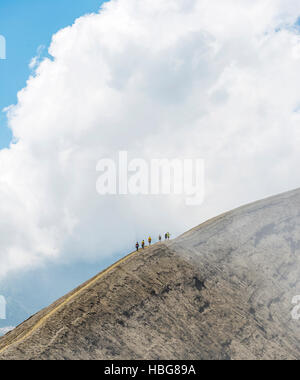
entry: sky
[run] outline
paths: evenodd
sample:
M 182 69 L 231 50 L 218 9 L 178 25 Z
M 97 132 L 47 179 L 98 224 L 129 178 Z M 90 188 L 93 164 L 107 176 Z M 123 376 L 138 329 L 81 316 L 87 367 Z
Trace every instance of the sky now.
M 1 108 L 12 105 L 5 113 L 15 141 L 9 148 L 0 150 L 0 281 L 9 281 L 16 275 L 48 267 L 71 267 L 77 264 L 110 263 L 131 250 L 137 240 L 169 231 L 175 236 L 216 215 L 247 203 L 299 187 L 300 137 L 299 129 L 300 115 L 300 40 L 298 22 L 300 14 L 299 0 L 246 0 L 242 2 L 216 0 L 112 0 L 104 4 L 99 13 L 97 2 L 61 1 L 27 1 L 25 10 L 22 1 L 1 1 L 0 31 L 7 39 L 7 61 L 0 61 L 1 73 Z M 98 161 L 102 159 L 117 160 L 119 151 L 127 151 L 130 158 L 141 158 L 147 162 L 156 158 L 199 158 L 205 161 L 205 202 L 198 206 L 188 207 L 181 196 L 117 196 L 100 196 L 96 190 Z M 2 146 L 8 146 L 10 136 L 2 129 Z M 90 15 L 74 19 L 91 11 Z M 1 129 L 6 122 L 1 118 Z
M 47 55 L 47 48 L 51 41 L 52 35 L 64 27 L 73 23 L 75 19 L 84 14 L 98 11 L 103 1 L 99 0 L 28 0 L 24 1 L 20 0 L 1 0 L 0 5 L 0 34 L 6 38 L 7 46 L 7 60 L 0 60 L 0 109 L 2 110 L 6 107 L 17 102 L 17 92 L 25 86 L 28 78 L 31 73 L 29 66 L 32 58 L 40 51 L 41 55 Z M 0 117 L 0 149 L 9 146 L 12 136 L 8 127 L 5 113 L 1 112 Z

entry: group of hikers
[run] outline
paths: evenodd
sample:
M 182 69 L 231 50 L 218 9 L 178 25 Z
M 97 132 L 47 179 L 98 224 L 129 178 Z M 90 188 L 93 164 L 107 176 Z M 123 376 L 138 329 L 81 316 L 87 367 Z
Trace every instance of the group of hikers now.
M 168 232 L 166 233 L 165 234 L 165 240 L 169 240 L 170 238 L 170 233 Z M 149 246 L 151 246 L 152 242 L 152 240 L 151 236 L 149 236 L 148 241 Z M 145 249 L 145 240 L 143 240 L 141 244 L 142 249 Z M 139 251 L 140 245 L 138 241 L 136 244 L 136 250 Z M 163 236 L 159 235 L 158 240 L 160 242 L 162 241 L 162 237 Z

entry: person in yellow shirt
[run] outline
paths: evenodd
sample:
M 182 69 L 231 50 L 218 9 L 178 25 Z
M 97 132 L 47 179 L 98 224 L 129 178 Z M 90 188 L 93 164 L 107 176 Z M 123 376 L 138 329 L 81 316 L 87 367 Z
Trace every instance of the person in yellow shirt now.
M 152 239 L 150 236 L 148 239 L 149 247 L 151 245 Z

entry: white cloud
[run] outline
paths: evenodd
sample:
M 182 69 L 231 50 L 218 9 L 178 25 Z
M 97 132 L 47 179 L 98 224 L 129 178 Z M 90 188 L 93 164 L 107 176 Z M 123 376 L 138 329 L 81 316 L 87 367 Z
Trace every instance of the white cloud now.
M 15 327 L 11 326 L 7 326 L 9 327 L 0 328 L 0 336 L 2 336 L 13 330 Z
M 43 51 L 45 48 L 45 46 L 44 45 L 40 45 L 37 50 L 37 55 L 31 59 L 31 60 L 29 64 L 29 68 L 32 70 L 36 69 L 40 62 L 42 58 Z
M 87 260 L 121 251 L 149 233 L 157 234 L 166 230 L 181 232 L 222 211 L 255 199 L 299 186 L 298 170 L 300 155 L 299 145 L 300 99 L 299 90 L 300 39 L 295 24 L 300 14 L 300 3 L 296 0 L 246 0 L 238 3 L 234 0 L 115 0 L 106 4 L 101 12 L 78 19 L 73 26 L 59 31 L 54 37 L 49 51 L 54 60 L 46 59 L 38 65 L 35 76 L 29 79 L 26 88 L 19 93 L 17 105 L 9 109 L 9 120 L 17 143 L 0 152 L 0 231 L 0 277 L 13 270 L 42 264 L 46 260 L 74 260 L 83 256 Z M 178 198 L 112 197 L 99 197 L 95 190 L 97 175 L 95 168 L 98 160 L 104 157 L 116 157 L 119 150 L 128 150 L 131 157 L 198 157 L 207 159 L 207 200 L 201 208 L 187 207 Z

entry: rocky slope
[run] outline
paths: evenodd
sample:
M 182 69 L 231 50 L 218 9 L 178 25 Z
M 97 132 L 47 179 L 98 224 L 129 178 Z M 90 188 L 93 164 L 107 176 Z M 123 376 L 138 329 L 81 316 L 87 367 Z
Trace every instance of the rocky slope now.
M 300 293 L 300 189 L 249 205 L 220 216 L 201 225 L 172 241 L 155 245 L 137 254 L 133 254 L 34 316 L 0 339 L 0 359 L 300 359 L 300 322 L 292 319 L 292 298 Z

